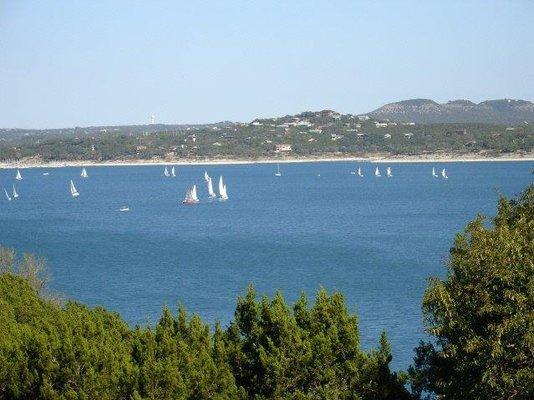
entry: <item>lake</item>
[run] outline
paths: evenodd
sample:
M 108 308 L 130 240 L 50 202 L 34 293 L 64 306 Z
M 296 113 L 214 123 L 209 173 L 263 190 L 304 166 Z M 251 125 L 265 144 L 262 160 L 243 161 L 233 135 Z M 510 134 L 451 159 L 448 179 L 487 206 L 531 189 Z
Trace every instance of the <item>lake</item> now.
M 80 179 L 81 168 L 22 169 L 23 181 L 14 181 L 15 169 L 0 169 L 0 185 L 11 191 L 14 182 L 21 197 L 9 203 L 0 192 L 0 244 L 41 255 L 47 259 L 53 289 L 64 296 L 93 306 L 100 305 L 119 313 L 131 324 L 155 323 L 165 303 L 174 309 L 178 301 L 210 323 L 220 320 L 224 326 L 233 316 L 237 296 L 245 292 L 247 285 L 253 283 L 259 292 L 271 295 L 278 289 L 292 302 L 303 291 L 313 296 L 319 287 L 343 292 L 350 310 L 358 314 L 363 347 L 367 349 L 377 344 L 380 332 L 386 330 L 392 343 L 395 368 L 406 368 L 412 360 L 413 349 L 424 336 L 420 305 L 427 278 L 431 276 L 444 276 L 444 266 L 455 235 L 478 213 L 493 216 L 499 195 L 515 196 L 532 181 L 533 162 L 413 163 L 392 164 L 393 178 L 374 178 L 373 173 L 376 164 L 339 162 L 281 164 L 282 177 L 275 177 L 276 164 L 177 166 L 177 178 L 165 178 L 162 166 L 114 167 L 90 167 L 88 179 Z M 216 181 L 222 173 L 227 184 L 229 197 L 228 202 L 208 201 L 203 176 L 205 169 Z M 201 203 L 193 207 L 180 204 L 190 184 L 197 184 Z M 438 171 L 445 166 L 450 179 L 433 178 L 430 171 L 434 165 Z M 81 195 L 75 199 L 69 195 L 69 179 L 74 181 Z M 363 168 L 364 178 L 349 174 L 359 165 Z M 131 212 L 118 212 L 122 205 L 129 205 Z M 384 175 L 386 165 L 379 165 Z

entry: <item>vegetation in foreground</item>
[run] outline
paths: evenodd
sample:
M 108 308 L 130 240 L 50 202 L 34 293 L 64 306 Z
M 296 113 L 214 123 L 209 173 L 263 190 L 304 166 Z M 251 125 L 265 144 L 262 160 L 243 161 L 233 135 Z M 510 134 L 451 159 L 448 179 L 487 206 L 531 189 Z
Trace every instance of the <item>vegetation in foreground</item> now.
M 446 280 L 432 279 L 423 299 L 423 311 L 428 331 L 437 341 L 433 343 L 421 343 L 416 350 L 415 362 L 410 371 L 415 392 L 419 394 L 426 390 L 437 394 L 446 399 L 534 399 L 534 185 L 530 185 L 516 201 L 501 199 L 496 216 L 491 227 L 486 227 L 484 219 L 480 217 L 469 223 L 464 233 L 457 236 L 450 256 Z
M 246 398 L 265 399 L 278 398 L 309 399 L 316 398 L 405 399 L 409 398 L 402 379 L 388 369 L 391 358 L 390 346 L 384 334 L 377 350 L 367 353 L 360 349 L 357 319 L 347 311 L 343 296 L 338 293 L 330 295 L 323 290 L 318 293 L 314 304 L 310 306 L 304 295 L 290 308 L 280 293 L 270 299 L 262 297 L 259 301 L 252 287 L 238 300 L 234 319 L 226 330 L 216 325 L 214 332 L 196 316 L 189 317 L 181 306 L 175 315 L 165 307 L 157 326 L 130 328 L 118 315 L 99 308 L 92 309 L 75 302 L 68 302 L 63 306 L 40 295 L 43 288 L 33 267 L 33 257 L 27 256 L 15 267 L 12 251 L 2 250 L 2 272 L 0 281 L 0 398 L 7 399 L 235 399 Z
M 175 315 L 166 307 L 156 326 L 130 328 L 117 314 L 71 302 L 62 304 L 46 293 L 42 261 L 26 254 L 20 261 L 9 248 L 0 252 L 0 399 L 405 399 L 437 396 L 442 399 L 530 399 L 534 396 L 534 223 L 534 185 L 515 201 L 502 199 L 491 227 L 481 217 L 469 223 L 464 233 L 457 236 L 451 255 L 446 280 L 432 279 L 422 302 L 429 333 L 436 339 L 431 343 L 421 343 L 409 372 L 411 394 L 406 389 L 407 375 L 390 371 L 391 350 L 384 333 L 380 339 L 380 345 L 375 351 L 365 352 L 360 348 L 357 318 L 348 312 L 342 294 L 319 291 L 313 304 L 303 295 L 291 308 L 280 294 L 258 299 L 252 287 L 237 302 L 235 317 L 226 329 L 217 325 L 213 331 L 196 316 L 188 316 L 181 306 Z

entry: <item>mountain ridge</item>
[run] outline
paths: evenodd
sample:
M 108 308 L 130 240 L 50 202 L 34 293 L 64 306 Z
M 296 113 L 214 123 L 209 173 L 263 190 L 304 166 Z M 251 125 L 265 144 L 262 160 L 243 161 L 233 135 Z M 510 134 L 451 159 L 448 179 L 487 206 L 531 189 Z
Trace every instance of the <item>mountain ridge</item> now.
M 517 99 L 498 99 L 482 101 L 478 104 L 466 99 L 459 99 L 451 100 L 445 103 L 438 103 L 433 100 L 420 98 L 404 100 L 387 104 L 367 114 L 375 119 L 387 119 L 400 122 L 431 123 L 483 123 L 506 124 L 519 124 L 525 122 L 534 122 L 534 103 L 529 101 Z

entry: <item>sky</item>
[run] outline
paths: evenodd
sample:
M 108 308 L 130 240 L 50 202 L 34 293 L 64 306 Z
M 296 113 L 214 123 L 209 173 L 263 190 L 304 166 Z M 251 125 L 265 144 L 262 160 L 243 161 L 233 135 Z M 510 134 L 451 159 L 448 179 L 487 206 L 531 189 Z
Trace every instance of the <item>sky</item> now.
M 55 128 L 81 126 L 148 123 L 153 113 L 157 123 L 204 123 L 228 120 L 248 122 L 257 117 L 279 116 L 309 110 L 333 109 L 339 112 L 356 114 L 368 112 L 390 102 L 413 98 L 430 98 L 439 102 L 462 98 L 478 102 L 488 99 L 513 98 L 534 101 L 534 1 L 468 1 L 299 1 L 119 1 L 50 1 L 0 0 L 0 128 Z

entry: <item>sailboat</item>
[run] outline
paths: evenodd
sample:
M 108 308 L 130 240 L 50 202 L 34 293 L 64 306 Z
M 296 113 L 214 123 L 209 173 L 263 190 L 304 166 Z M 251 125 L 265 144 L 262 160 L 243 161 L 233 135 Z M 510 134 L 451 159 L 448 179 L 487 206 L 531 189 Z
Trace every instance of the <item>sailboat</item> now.
M 432 176 L 435 178 L 439 177 L 438 176 L 436 173 L 434 166 L 432 169 Z
M 208 176 L 207 185 L 208 193 L 210 198 L 214 198 L 217 197 L 216 194 L 213 189 L 213 186 L 211 177 Z
M 378 167 L 376 167 L 375 172 L 375 177 L 381 177 L 381 175 L 380 171 Z
M 393 175 L 392 176 L 392 171 L 390 167 L 387 167 L 386 171 L 387 175 L 387 177 L 392 177 Z
M 72 197 L 78 197 L 79 195 L 79 193 L 74 185 L 73 181 L 71 179 L 70 182 L 70 192 Z
M 282 176 L 280 169 L 280 167 L 278 163 L 277 166 L 277 173 L 276 171 L 275 176 L 279 177 Z
M 16 178 L 14 179 L 18 180 L 22 180 L 23 179 L 21 173 L 19 172 L 21 171 L 17 169 Z
M 19 197 L 19 196 L 16 190 L 15 185 L 13 185 L 13 198 L 15 199 Z
M 4 187 L 4 190 L 7 200 L 10 201 L 12 200 L 8 193 L 6 189 Z
M 175 168 L 176 167 L 172 166 L 171 171 L 171 173 L 172 177 L 176 177 Z
M 88 176 L 87 172 L 85 168 L 83 168 L 80 175 L 83 178 L 88 178 Z
M 444 168 L 443 167 L 441 174 L 444 179 L 448 179 L 448 177 L 446 173 L 446 169 Z
M 204 180 L 207 182 L 211 179 L 206 170 L 204 173 Z
M 165 167 L 164 171 L 164 175 L 165 177 L 169 177 L 170 175 L 170 174 L 167 167 Z
M 359 177 L 363 177 L 364 176 L 362 172 L 360 167 L 358 167 L 358 169 L 357 173 Z
M 219 184 L 219 196 L 221 200 L 227 200 L 228 198 L 226 186 L 223 181 L 223 177 L 221 176 L 220 175 Z
M 191 186 L 193 187 L 188 188 L 186 195 L 183 201 L 182 200 L 182 204 L 189 205 L 193 205 L 198 203 L 199 201 L 197 195 L 196 185 Z

